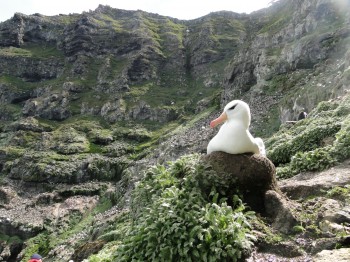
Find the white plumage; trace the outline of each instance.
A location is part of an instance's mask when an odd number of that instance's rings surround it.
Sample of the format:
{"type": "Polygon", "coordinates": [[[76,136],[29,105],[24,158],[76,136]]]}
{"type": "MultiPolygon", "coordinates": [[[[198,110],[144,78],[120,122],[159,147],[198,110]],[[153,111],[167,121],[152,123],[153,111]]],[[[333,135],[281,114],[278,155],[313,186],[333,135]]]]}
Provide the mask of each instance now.
{"type": "Polygon", "coordinates": [[[240,100],[234,100],[226,105],[222,114],[215,120],[211,121],[210,126],[213,128],[219,124],[224,122],[217,134],[212,138],[207,147],[207,154],[216,151],[221,151],[232,154],[252,153],[263,154],[265,155],[265,147],[261,138],[254,138],[249,131],[249,129],[251,118],[250,109],[247,103],[240,100]]]}

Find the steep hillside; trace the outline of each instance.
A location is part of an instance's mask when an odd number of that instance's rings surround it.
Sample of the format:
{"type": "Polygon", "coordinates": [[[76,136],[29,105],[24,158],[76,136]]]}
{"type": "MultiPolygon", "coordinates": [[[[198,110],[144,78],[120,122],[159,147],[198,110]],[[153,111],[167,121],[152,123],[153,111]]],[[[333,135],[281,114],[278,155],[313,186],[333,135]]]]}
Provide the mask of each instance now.
{"type": "MultiPolygon", "coordinates": [[[[175,166],[191,177],[191,166],[201,168],[193,154],[205,154],[207,143],[217,130],[209,129],[209,121],[218,114],[227,102],[234,99],[242,99],[250,105],[252,113],[252,133],[265,139],[268,155],[277,168],[277,175],[280,179],[289,178],[304,172],[319,172],[349,159],[350,19],[349,0],[278,0],[268,8],[247,15],[228,12],[216,12],[194,20],[186,21],[140,11],[126,11],[100,5],[96,10],[81,14],[50,16],[38,14],[29,16],[18,13],[0,26],[0,261],[26,261],[30,253],[39,252],[49,261],[74,259],[80,261],[91,256],[89,261],[112,261],[126,233],[131,237],[131,225],[142,212],[142,207],[129,202],[139,193],[134,188],[139,180],[143,186],[159,186],[156,196],[169,186],[189,198],[188,192],[176,186],[184,182],[180,178],[172,179],[175,166]],[[163,164],[152,171],[157,173],[151,180],[143,181],[143,175],[150,166],[163,164]],[[308,112],[308,118],[296,121],[301,111],[308,112]],[[168,161],[174,161],[169,170],[168,161]]],[[[278,240],[287,240],[289,236],[269,231],[264,221],[252,222],[247,214],[254,229],[266,234],[258,249],[268,246],[272,250],[276,249],[278,240]]],[[[328,237],[327,233],[312,235],[311,228],[318,226],[300,218],[302,237],[306,242],[328,237]]],[[[296,258],[305,255],[307,260],[317,252],[309,245],[305,245],[302,252],[292,253],[296,258]]],[[[348,209],[349,189],[341,184],[342,204],[348,209]]],[[[255,236],[238,246],[243,255],[252,246],[255,236]]],[[[193,202],[214,207],[216,203],[198,198],[193,202]]],[[[162,209],[162,205],[155,206],[145,200],[145,207],[162,209]]],[[[218,212],[232,212],[221,203],[218,212]]],[[[330,240],[339,245],[347,244],[332,236],[330,240]]],[[[244,207],[236,204],[245,222],[244,207]]],[[[147,226],[150,221],[142,220],[142,225],[147,226]]],[[[339,235],[350,233],[344,229],[339,235]]]]}

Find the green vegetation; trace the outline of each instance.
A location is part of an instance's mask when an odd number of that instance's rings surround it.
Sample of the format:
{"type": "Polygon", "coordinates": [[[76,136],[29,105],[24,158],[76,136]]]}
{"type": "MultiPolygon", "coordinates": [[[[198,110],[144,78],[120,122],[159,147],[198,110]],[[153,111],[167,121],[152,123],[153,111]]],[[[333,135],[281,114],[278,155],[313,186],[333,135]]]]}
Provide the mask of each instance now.
{"type": "Polygon", "coordinates": [[[16,243],[20,244],[24,241],[17,236],[9,236],[2,233],[0,233],[0,241],[10,243],[8,244],[16,243]]]}
{"type": "Polygon", "coordinates": [[[297,122],[294,126],[290,127],[286,125],[282,126],[278,132],[265,142],[268,150],[268,156],[277,167],[277,173],[280,178],[286,178],[294,175],[302,171],[306,171],[323,170],[332,166],[336,163],[344,160],[350,157],[350,119],[349,115],[350,109],[350,96],[348,95],[339,101],[329,102],[322,102],[310,113],[308,118],[297,122]]]}
{"type": "Polygon", "coordinates": [[[277,32],[278,32],[288,24],[289,24],[293,16],[293,8],[291,8],[291,2],[287,1],[282,1],[278,4],[281,5],[277,7],[279,10],[272,13],[268,20],[269,21],[264,27],[259,30],[258,34],[267,33],[271,34],[272,35],[277,32]]]}
{"type": "Polygon", "coordinates": [[[20,78],[13,76],[4,74],[0,76],[0,83],[3,83],[7,85],[10,85],[12,91],[27,91],[31,90],[37,86],[33,83],[27,82],[20,78]]]}
{"type": "Polygon", "coordinates": [[[188,260],[215,261],[224,260],[236,261],[242,257],[244,251],[250,248],[255,238],[251,235],[249,222],[253,214],[249,212],[244,212],[244,207],[237,195],[233,200],[233,207],[227,205],[224,199],[219,200],[215,180],[215,176],[200,163],[198,156],[187,156],[169,164],[169,167],[159,166],[150,169],[134,190],[133,194],[131,214],[133,220],[127,232],[116,251],[115,259],[119,261],[142,261],[146,260],[159,261],[188,260]],[[203,182],[212,187],[209,195],[203,189],[203,182]]]}
{"type": "Polygon", "coordinates": [[[26,241],[27,246],[25,249],[25,254],[21,261],[29,261],[32,254],[37,253],[44,255],[48,254],[49,250],[50,252],[49,240],[49,236],[46,231],[45,233],[38,234],[38,235],[26,241]]]}
{"type": "Polygon", "coordinates": [[[346,201],[350,202],[350,186],[348,185],[347,185],[343,187],[339,186],[336,186],[334,187],[328,191],[327,190],[327,195],[328,197],[342,200],[346,200],[346,201]]]}
{"type": "Polygon", "coordinates": [[[7,47],[5,48],[1,48],[0,51],[0,55],[5,56],[16,56],[27,57],[31,57],[32,55],[32,54],[29,50],[21,49],[23,48],[11,47],[7,47]]]}
{"type": "Polygon", "coordinates": [[[27,57],[44,59],[48,59],[54,57],[63,59],[63,54],[60,50],[59,51],[55,45],[48,45],[50,44],[45,45],[32,43],[27,43],[20,48],[14,47],[6,47],[0,48],[0,56],[22,57],[27,57]]]}

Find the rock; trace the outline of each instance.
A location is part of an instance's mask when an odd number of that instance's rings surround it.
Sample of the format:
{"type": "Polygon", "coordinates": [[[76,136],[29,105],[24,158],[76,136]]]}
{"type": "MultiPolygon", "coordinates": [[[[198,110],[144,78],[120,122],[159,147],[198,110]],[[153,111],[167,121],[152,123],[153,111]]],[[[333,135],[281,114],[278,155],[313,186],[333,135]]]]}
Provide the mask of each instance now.
{"type": "Polygon", "coordinates": [[[339,201],[332,199],[327,199],[323,201],[322,206],[322,207],[319,212],[319,218],[321,218],[325,220],[339,224],[347,223],[348,225],[350,222],[350,207],[348,206],[344,207],[344,205],[339,201]]]}
{"type": "Polygon", "coordinates": [[[74,261],[81,261],[87,258],[91,255],[98,252],[106,243],[105,241],[101,240],[95,240],[97,241],[93,241],[81,244],[82,245],[78,248],[76,250],[72,257],[74,261]]]}
{"type": "Polygon", "coordinates": [[[242,154],[234,155],[221,152],[212,152],[212,153],[203,157],[203,160],[212,166],[213,170],[217,172],[219,176],[223,177],[231,187],[238,188],[243,195],[243,199],[253,210],[263,214],[266,212],[265,207],[265,195],[267,191],[272,190],[276,192],[281,192],[277,186],[275,174],[275,167],[269,159],[261,155],[253,154],[242,154]]]}
{"type": "Polygon", "coordinates": [[[287,200],[284,196],[272,190],[268,190],[265,195],[265,208],[267,216],[272,219],[272,227],[277,230],[281,232],[286,234],[291,232],[293,228],[298,222],[295,216],[292,211],[295,207],[292,202],[287,200]]]}
{"type": "Polygon", "coordinates": [[[79,156],[69,155],[62,157],[51,151],[47,151],[45,152],[38,152],[36,153],[30,152],[12,161],[8,161],[4,164],[3,173],[7,175],[9,179],[17,181],[39,183],[59,183],[78,184],[92,180],[117,181],[121,178],[126,166],[125,162],[115,158],[104,157],[97,154],[87,154],[79,156]]]}
{"type": "Polygon", "coordinates": [[[11,188],[6,187],[2,187],[1,189],[0,187],[0,206],[9,204],[11,200],[12,199],[17,196],[17,193],[11,188]]]}
{"type": "Polygon", "coordinates": [[[339,237],[335,237],[333,238],[320,238],[313,241],[311,247],[310,245],[309,253],[314,255],[324,250],[332,250],[336,248],[337,246],[338,245],[343,243],[339,237]]]}
{"type": "Polygon", "coordinates": [[[55,141],[53,146],[51,148],[61,154],[74,154],[79,153],[88,152],[90,144],[85,134],[81,132],[78,131],[72,127],[67,127],[69,128],[64,128],[61,130],[56,130],[55,137],[55,141]]]}
{"type": "Polygon", "coordinates": [[[65,91],[61,93],[50,93],[46,95],[48,96],[43,96],[39,98],[31,99],[27,100],[24,105],[22,111],[23,115],[28,116],[32,116],[44,118],[54,120],[63,120],[71,116],[71,113],[69,109],[69,92],[65,91]]]}
{"type": "MultiPolygon", "coordinates": [[[[261,261],[259,262],[272,261],[288,261],[286,260],[282,260],[282,256],[284,258],[293,258],[295,259],[304,255],[301,249],[294,243],[290,241],[281,241],[283,242],[275,243],[276,244],[268,243],[261,243],[259,246],[259,250],[258,248],[259,253],[255,252],[253,252],[251,257],[246,261],[249,262],[254,262],[261,261]],[[258,259],[260,258],[261,260],[258,259]]],[[[290,260],[293,261],[300,261],[298,260],[290,260]]],[[[303,261],[305,260],[300,260],[303,261]]]]}
{"type": "Polygon", "coordinates": [[[316,254],[313,261],[316,262],[326,262],[333,261],[342,262],[346,262],[350,261],[350,248],[339,248],[341,249],[329,250],[324,250],[316,254]]]}
{"type": "Polygon", "coordinates": [[[344,206],[341,202],[333,199],[324,199],[320,198],[319,203],[321,206],[318,212],[318,221],[319,227],[322,232],[335,234],[340,233],[350,233],[350,227],[346,226],[350,223],[350,210],[348,206],[344,206]]]}
{"type": "MultiPolygon", "coordinates": [[[[113,192],[115,191],[113,185],[106,183],[82,183],[76,186],[62,184],[55,186],[44,184],[38,184],[36,188],[32,188],[33,184],[27,183],[14,183],[8,180],[8,186],[4,187],[0,185],[0,197],[4,196],[4,192],[12,197],[7,200],[8,204],[4,208],[0,203],[0,231],[3,237],[12,238],[12,242],[0,241],[0,261],[15,261],[13,258],[23,250],[24,242],[28,239],[37,235],[44,230],[49,231],[62,232],[68,229],[70,226],[71,219],[81,219],[93,209],[98,204],[100,197],[103,193],[102,188],[108,189],[113,192]],[[19,193],[14,195],[15,190],[19,193]]],[[[66,247],[65,250],[75,252],[71,247],[66,247]]],[[[78,237],[84,232],[80,232],[74,236],[78,237]]],[[[58,257],[62,252],[55,255],[58,257]]],[[[23,254],[18,256],[23,258],[23,254]]],[[[68,261],[68,259],[63,259],[63,261],[68,261]]]]}
{"type": "Polygon", "coordinates": [[[294,199],[304,198],[310,196],[314,196],[323,195],[325,191],[335,186],[344,186],[350,183],[350,171],[349,167],[350,161],[346,161],[340,165],[318,173],[314,172],[309,172],[301,173],[291,178],[285,180],[279,181],[279,187],[289,198],[294,199]]]}
{"type": "Polygon", "coordinates": [[[52,128],[49,126],[40,124],[38,120],[33,117],[29,117],[21,119],[10,125],[10,129],[11,129],[14,131],[20,131],[18,130],[37,132],[47,132],[52,131],[52,128]]]}
{"type": "Polygon", "coordinates": [[[320,228],[322,232],[327,233],[332,233],[334,234],[346,232],[350,232],[349,227],[343,226],[336,223],[331,222],[327,220],[322,220],[319,224],[319,228],[320,228]]]}

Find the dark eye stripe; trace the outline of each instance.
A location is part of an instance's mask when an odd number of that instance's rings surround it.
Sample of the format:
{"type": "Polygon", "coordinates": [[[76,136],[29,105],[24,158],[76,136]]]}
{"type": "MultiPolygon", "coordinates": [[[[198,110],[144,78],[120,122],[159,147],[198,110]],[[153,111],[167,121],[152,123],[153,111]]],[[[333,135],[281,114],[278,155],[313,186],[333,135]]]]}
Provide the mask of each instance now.
{"type": "Polygon", "coordinates": [[[233,105],[233,106],[228,109],[231,110],[232,110],[238,105],[237,104],[233,105]]]}

